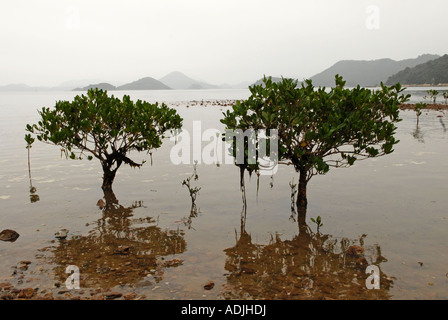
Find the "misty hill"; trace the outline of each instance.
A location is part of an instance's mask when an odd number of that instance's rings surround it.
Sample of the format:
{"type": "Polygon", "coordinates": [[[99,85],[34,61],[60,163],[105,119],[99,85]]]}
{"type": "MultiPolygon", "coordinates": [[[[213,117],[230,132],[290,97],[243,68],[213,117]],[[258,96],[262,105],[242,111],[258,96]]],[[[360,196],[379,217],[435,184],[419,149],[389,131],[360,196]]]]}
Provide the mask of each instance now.
{"type": "Polygon", "coordinates": [[[407,68],[390,77],[387,81],[387,84],[393,84],[398,82],[402,84],[411,85],[416,85],[431,84],[435,85],[448,83],[448,55],[445,55],[437,59],[433,60],[420,64],[412,68],[407,68]]]}
{"type": "MultiPolygon", "coordinates": [[[[254,83],[249,86],[263,85],[264,83],[264,78],[262,78],[260,79],[254,83]]],[[[282,80],[282,78],[280,77],[270,77],[273,82],[276,83],[281,82],[282,80]]],[[[266,78],[269,78],[269,76],[266,76],[266,78]]]]}
{"type": "Polygon", "coordinates": [[[398,61],[390,59],[381,59],[368,61],[348,60],[337,62],[336,64],[311,78],[315,86],[334,86],[335,75],[338,74],[342,76],[347,83],[347,86],[354,86],[358,85],[365,86],[377,86],[382,82],[386,82],[390,77],[398,72],[407,68],[412,68],[420,64],[439,58],[441,56],[426,54],[420,56],[415,59],[409,59],[398,61]]]}
{"type": "Polygon", "coordinates": [[[171,72],[171,73],[158,80],[167,86],[173,89],[183,90],[192,89],[215,89],[220,87],[218,86],[209,84],[201,81],[195,80],[178,71],[171,72]]]}
{"type": "Polygon", "coordinates": [[[28,91],[35,91],[39,89],[40,88],[35,88],[27,85],[25,84],[7,84],[9,85],[0,86],[0,91],[11,91],[15,92],[28,91]]]}
{"type": "Polygon", "coordinates": [[[116,88],[118,90],[170,90],[171,88],[159,81],[153,78],[149,77],[146,77],[128,84],[123,85],[116,88]]]}
{"type": "Polygon", "coordinates": [[[59,84],[57,87],[58,88],[62,89],[71,90],[74,88],[82,88],[87,86],[90,84],[96,84],[103,83],[105,79],[94,78],[91,78],[87,79],[75,79],[69,80],[59,84]]]}
{"type": "Polygon", "coordinates": [[[85,87],[72,89],[74,90],[72,91],[87,91],[93,88],[96,88],[109,91],[114,90],[116,90],[116,87],[108,83],[100,83],[98,84],[93,84],[85,87]]]}

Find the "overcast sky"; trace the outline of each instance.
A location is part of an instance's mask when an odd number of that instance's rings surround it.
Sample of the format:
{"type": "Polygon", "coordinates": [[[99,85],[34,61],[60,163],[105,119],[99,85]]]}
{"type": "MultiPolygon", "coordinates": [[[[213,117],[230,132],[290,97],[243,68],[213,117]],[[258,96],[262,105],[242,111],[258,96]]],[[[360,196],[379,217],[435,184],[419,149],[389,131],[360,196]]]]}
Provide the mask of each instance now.
{"type": "Polygon", "coordinates": [[[442,0],[316,0],[277,0],[273,1],[257,0],[130,0],[122,1],[108,0],[72,1],[60,0],[1,0],[0,6],[0,84],[25,83],[31,85],[55,86],[66,81],[81,79],[96,79],[118,84],[149,76],[159,79],[171,71],[180,71],[196,79],[216,84],[256,80],[264,75],[306,78],[324,70],[338,61],[347,59],[368,60],[388,57],[397,60],[416,57],[425,53],[442,55],[448,53],[448,0],[442,0]]]}

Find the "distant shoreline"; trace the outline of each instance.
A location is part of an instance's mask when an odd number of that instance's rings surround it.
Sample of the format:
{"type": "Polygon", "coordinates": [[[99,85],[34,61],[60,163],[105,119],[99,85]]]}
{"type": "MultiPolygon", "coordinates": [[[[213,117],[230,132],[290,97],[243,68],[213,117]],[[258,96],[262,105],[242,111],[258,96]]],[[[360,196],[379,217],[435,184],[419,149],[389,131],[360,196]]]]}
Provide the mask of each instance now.
{"type": "MultiPolygon", "coordinates": [[[[434,110],[438,111],[443,110],[448,110],[448,105],[442,104],[427,104],[427,108],[421,110],[434,110]]],[[[399,106],[400,110],[414,110],[416,105],[417,104],[402,104],[399,106]]]]}
{"type": "MultiPolygon", "coordinates": [[[[186,106],[187,108],[191,107],[200,106],[208,107],[209,106],[232,107],[239,100],[227,99],[228,100],[222,99],[222,100],[218,99],[216,100],[204,100],[200,101],[198,100],[184,101],[172,102],[166,103],[172,106],[186,106]]],[[[435,110],[437,111],[448,110],[448,105],[442,104],[427,104],[427,106],[424,110],[435,110]]],[[[400,110],[414,110],[416,105],[417,104],[400,104],[399,107],[400,110]]]]}
{"type": "Polygon", "coordinates": [[[441,87],[448,87],[448,83],[446,84],[402,84],[402,87],[408,88],[409,87],[441,87]]]}

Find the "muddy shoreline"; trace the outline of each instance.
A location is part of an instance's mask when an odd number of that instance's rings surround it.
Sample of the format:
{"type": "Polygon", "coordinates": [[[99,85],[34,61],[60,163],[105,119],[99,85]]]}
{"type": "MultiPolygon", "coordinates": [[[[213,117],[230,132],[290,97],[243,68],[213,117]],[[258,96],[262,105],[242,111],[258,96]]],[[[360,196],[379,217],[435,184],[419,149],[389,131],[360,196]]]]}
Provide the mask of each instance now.
{"type": "MultiPolygon", "coordinates": [[[[237,100],[204,100],[200,101],[196,100],[188,101],[172,102],[168,104],[172,106],[184,106],[188,107],[201,106],[207,107],[212,106],[227,107],[231,107],[236,104],[237,100]]],[[[433,110],[437,111],[448,110],[448,104],[427,104],[427,106],[424,110],[433,110]]],[[[399,107],[400,110],[414,110],[416,105],[416,104],[407,103],[405,104],[401,104],[399,107]]]]}
{"type": "MultiPolygon", "coordinates": [[[[448,110],[448,105],[442,104],[427,104],[427,107],[421,110],[433,110],[437,111],[448,110]]],[[[400,110],[414,110],[416,105],[417,104],[402,104],[399,106],[400,110]]]]}

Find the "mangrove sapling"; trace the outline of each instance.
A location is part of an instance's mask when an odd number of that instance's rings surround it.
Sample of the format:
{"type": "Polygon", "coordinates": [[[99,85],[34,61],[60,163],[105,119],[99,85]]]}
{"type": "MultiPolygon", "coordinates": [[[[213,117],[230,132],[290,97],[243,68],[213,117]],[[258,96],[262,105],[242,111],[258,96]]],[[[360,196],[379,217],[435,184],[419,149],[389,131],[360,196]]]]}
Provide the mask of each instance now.
{"type": "Polygon", "coordinates": [[[25,136],[25,140],[27,144],[26,149],[27,149],[28,157],[28,170],[29,174],[30,190],[30,202],[33,203],[37,202],[41,199],[40,198],[36,193],[37,189],[33,186],[32,181],[31,171],[30,158],[30,150],[32,147],[32,145],[35,140],[36,139],[32,138],[30,134],[26,134],[25,136]]]}
{"type": "Polygon", "coordinates": [[[414,107],[414,111],[416,112],[417,120],[417,127],[418,129],[419,122],[419,118],[422,114],[422,109],[428,108],[426,103],[416,103],[414,107]]]}
{"type": "Polygon", "coordinates": [[[311,219],[312,222],[316,224],[317,228],[317,233],[321,232],[320,231],[320,228],[324,226],[323,225],[322,220],[320,216],[319,215],[316,219],[312,218],[311,219]]]}
{"type": "Polygon", "coordinates": [[[435,90],[428,90],[427,92],[429,96],[431,102],[432,100],[433,104],[436,104],[437,97],[439,93],[439,91],[435,90]]]}
{"type": "Polygon", "coordinates": [[[291,199],[291,213],[290,220],[296,222],[296,218],[295,217],[297,214],[295,205],[295,201],[297,192],[297,184],[294,183],[294,177],[289,183],[291,194],[290,193],[291,199]]]}
{"type": "MultiPolygon", "coordinates": [[[[221,122],[226,125],[226,129],[235,131],[240,130],[244,132],[251,129],[255,131],[255,145],[276,130],[278,138],[278,162],[292,164],[299,175],[298,191],[296,205],[301,213],[307,206],[307,184],[314,175],[327,173],[331,167],[350,167],[358,160],[381,156],[392,153],[394,145],[398,143],[394,136],[396,131],[395,123],[399,122],[399,105],[409,100],[409,95],[400,95],[404,90],[400,84],[389,87],[382,84],[379,90],[373,91],[359,86],[353,89],[345,89],[345,82],[338,74],[335,79],[336,85],[330,89],[313,87],[311,80],[305,80],[300,87],[296,80],[283,78],[281,82],[275,82],[270,78],[264,78],[263,84],[250,87],[251,96],[247,100],[237,101],[233,108],[225,113],[221,122]],[[257,135],[257,130],[266,130],[266,136],[257,135]]],[[[244,149],[244,163],[235,163],[242,170],[256,171],[261,169],[244,149]]],[[[230,150],[235,159],[238,151],[236,140],[230,150]]]]}
{"type": "Polygon", "coordinates": [[[448,91],[444,92],[443,93],[443,97],[445,101],[445,105],[448,105],[448,91]]]}
{"type": "Polygon", "coordinates": [[[30,184],[30,188],[34,187],[32,185],[31,171],[30,160],[30,149],[32,148],[32,144],[33,144],[35,140],[30,134],[26,134],[25,136],[25,140],[27,144],[26,147],[28,155],[28,167],[30,184]]]}
{"type": "Polygon", "coordinates": [[[123,163],[135,168],[139,168],[146,162],[136,163],[127,156],[133,151],[141,152],[146,150],[149,154],[153,149],[161,147],[166,131],[180,129],[182,125],[182,119],[174,109],[169,108],[164,104],[153,104],[139,100],[134,103],[126,94],[121,101],[113,96],[109,97],[106,91],[98,89],[90,89],[86,95],[77,96],[71,101],[58,101],[53,109],[44,107],[39,111],[40,119],[37,124],[27,125],[26,130],[31,134],[35,134],[38,140],[45,143],[60,146],[68,159],[81,159],[86,156],[89,161],[96,157],[100,162],[103,170],[103,179],[102,190],[111,192],[114,179],[118,170],[123,163]]]}
{"type": "Polygon", "coordinates": [[[192,203],[190,213],[190,219],[197,216],[198,212],[197,206],[196,203],[196,199],[198,194],[201,189],[201,187],[192,187],[191,184],[192,179],[195,181],[197,181],[199,177],[197,173],[197,162],[196,160],[193,166],[193,174],[186,179],[182,181],[182,186],[186,186],[189,192],[190,197],[192,203]]]}

